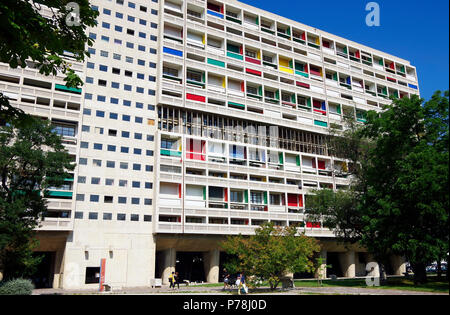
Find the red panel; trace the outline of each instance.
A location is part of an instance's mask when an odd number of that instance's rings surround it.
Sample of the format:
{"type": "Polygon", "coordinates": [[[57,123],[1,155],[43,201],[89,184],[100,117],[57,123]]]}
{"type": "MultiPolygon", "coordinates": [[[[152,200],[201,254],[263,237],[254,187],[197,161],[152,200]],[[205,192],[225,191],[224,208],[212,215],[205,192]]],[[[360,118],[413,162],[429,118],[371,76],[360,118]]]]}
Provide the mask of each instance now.
{"type": "Polygon", "coordinates": [[[246,57],[245,60],[247,62],[253,63],[259,65],[261,65],[261,61],[257,59],[249,58],[251,57],[246,57]]]}
{"type": "Polygon", "coordinates": [[[245,90],[245,83],[243,82],[241,82],[241,91],[244,92],[245,90]]]}
{"type": "Polygon", "coordinates": [[[297,80],[296,84],[297,86],[304,87],[309,89],[310,87],[310,85],[305,83],[299,82],[297,80]]]}
{"type": "Polygon", "coordinates": [[[288,206],[297,207],[298,205],[298,196],[294,194],[288,194],[288,206]]]}
{"type": "Polygon", "coordinates": [[[323,41],[323,47],[330,48],[330,43],[326,41],[323,41]]]}
{"type": "Polygon", "coordinates": [[[303,39],[301,40],[306,40],[306,36],[305,32],[304,32],[301,37],[303,39]]]}
{"type": "Polygon", "coordinates": [[[325,161],[320,161],[319,159],[318,164],[318,169],[324,170],[325,168],[325,161]]]}
{"type": "Polygon", "coordinates": [[[360,58],[360,53],[361,52],[357,51],[355,53],[356,58],[360,58]]]}
{"type": "Polygon", "coordinates": [[[298,194],[299,200],[299,207],[303,207],[303,198],[301,194],[299,196],[298,194]]]}
{"type": "Polygon", "coordinates": [[[105,271],[106,259],[101,259],[100,272],[100,286],[99,291],[102,292],[104,291],[104,285],[103,285],[105,281],[105,271]]]}
{"type": "Polygon", "coordinates": [[[394,62],[392,62],[389,66],[390,69],[394,70],[395,68],[394,62]]]}
{"type": "Polygon", "coordinates": [[[186,96],[187,99],[196,101],[205,102],[206,102],[206,98],[203,96],[201,96],[193,94],[187,93],[186,96]]]}
{"type": "Polygon", "coordinates": [[[246,67],[246,72],[252,74],[260,76],[262,75],[262,72],[255,70],[247,68],[246,67]]]}
{"type": "Polygon", "coordinates": [[[181,198],[182,187],[180,183],[178,188],[179,192],[179,198],[181,198]]]}
{"type": "Polygon", "coordinates": [[[306,225],[307,228],[320,228],[321,226],[320,222],[307,222],[306,225]]]}
{"type": "Polygon", "coordinates": [[[224,188],[224,201],[227,202],[228,202],[228,189],[226,188],[224,188]]]}

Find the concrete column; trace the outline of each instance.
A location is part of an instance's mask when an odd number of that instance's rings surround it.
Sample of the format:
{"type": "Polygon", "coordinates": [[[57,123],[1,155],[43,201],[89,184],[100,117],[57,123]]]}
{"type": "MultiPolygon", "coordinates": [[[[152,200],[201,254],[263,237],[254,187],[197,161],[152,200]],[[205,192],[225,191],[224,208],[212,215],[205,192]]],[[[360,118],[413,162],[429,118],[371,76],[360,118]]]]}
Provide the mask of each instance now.
{"type": "Polygon", "coordinates": [[[53,282],[52,286],[54,289],[62,287],[63,260],[64,256],[64,249],[61,249],[56,251],[55,255],[54,270],[53,282]]]}
{"type": "Polygon", "coordinates": [[[325,279],[326,277],[327,271],[326,273],[327,257],[327,251],[325,250],[321,250],[320,254],[320,258],[322,258],[322,262],[317,271],[316,272],[315,277],[321,279],[325,279]]]}
{"type": "Polygon", "coordinates": [[[204,256],[204,264],[206,280],[209,283],[218,283],[219,281],[219,270],[220,256],[220,252],[217,248],[208,252],[205,252],[203,256],[204,256]]]}
{"type": "Polygon", "coordinates": [[[174,272],[175,272],[176,258],[176,252],[175,248],[171,248],[166,250],[163,252],[163,264],[162,279],[162,283],[165,284],[169,284],[169,277],[173,271],[174,272]]]}
{"type": "Polygon", "coordinates": [[[401,276],[402,274],[406,272],[406,263],[403,257],[395,255],[393,255],[390,260],[393,271],[393,275],[401,276]]]}
{"type": "Polygon", "coordinates": [[[353,251],[348,251],[340,254],[340,261],[342,270],[344,277],[353,278],[354,278],[356,274],[355,257],[355,252],[353,251]]]}

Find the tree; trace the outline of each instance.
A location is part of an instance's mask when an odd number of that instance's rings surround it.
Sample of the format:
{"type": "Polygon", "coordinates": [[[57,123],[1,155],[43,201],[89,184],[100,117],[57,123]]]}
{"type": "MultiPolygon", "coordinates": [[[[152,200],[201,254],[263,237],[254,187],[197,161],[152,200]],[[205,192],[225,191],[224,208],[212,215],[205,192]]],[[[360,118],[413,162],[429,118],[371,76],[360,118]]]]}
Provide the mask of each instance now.
{"type": "Polygon", "coordinates": [[[243,272],[255,281],[260,280],[265,280],[269,282],[271,290],[275,290],[283,277],[286,273],[305,272],[311,272],[315,271],[315,265],[313,257],[320,249],[318,242],[313,238],[308,237],[303,234],[299,235],[296,226],[283,227],[274,227],[273,223],[265,223],[255,230],[255,235],[245,237],[241,235],[235,236],[229,236],[226,241],[222,242],[221,246],[228,254],[235,255],[236,259],[231,261],[227,266],[227,270],[238,270],[243,272]]]}
{"type": "MultiPolygon", "coordinates": [[[[65,170],[73,169],[68,156],[64,151],[59,138],[53,134],[49,124],[33,118],[10,104],[8,99],[0,92],[0,124],[1,128],[0,169],[1,188],[0,193],[0,259],[7,278],[29,273],[39,260],[30,254],[35,243],[32,238],[39,214],[46,210],[44,198],[48,186],[59,186],[65,170]]],[[[65,74],[66,87],[77,87],[84,84],[71,68],[71,64],[65,56],[69,53],[73,59],[81,62],[90,56],[86,46],[92,46],[93,40],[86,35],[86,28],[95,26],[98,13],[90,7],[88,0],[1,0],[0,5],[0,62],[8,64],[11,68],[28,67],[28,60],[32,60],[40,73],[46,75],[65,74]]]]}
{"type": "MultiPolygon", "coordinates": [[[[87,27],[95,26],[98,12],[89,7],[89,0],[1,0],[0,5],[0,62],[9,64],[10,68],[27,67],[27,60],[33,60],[42,75],[55,75],[59,72],[66,74],[66,85],[70,87],[77,87],[84,84],[71,68],[71,64],[62,56],[68,51],[76,61],[84,61],[89,54],[85,46],[92,46],[93,40],[88,37],[85,31],[87,27]],[[48,15],[42,15],[40,9],[47,8],[48,15]],[[72,4],[77,3],[77,8],[72,4]]],[[[1,93],[0,98],[4,100],[0,102],[0,119],[12,114],[17,115],[22,112],[13,108],[1,93]]]]}
{"type": "Polygon", "coordinates": [[[0,127],[0,259],[6,279],[27,276],[32,272],[39,259],[32,256],[32,251],[36,244],[34,237],[35,229],[38,225],[39,218],[46,210],[46,199],[49,187],[59,187],[64,183],[64,179],[69,177],[68,171],[74,170],[73,160],[62,144],[60,136],[53,132],[53,128],[49,122],[26,115],[25,120],[13,118],[6,121],[4,125],[0,127]]]}
{"type": "Polygon", "coordinates": [[[323,216],[324,221],[346,240],[357,241],[374,254],[381,267],[387,263],[387,258],[392,254],[404,256],[412,265],[416,283],[426,282],[425,266],[429,263],[447,256],[449,236],[448,225],[449,202],[448,191],[448,103],[449,93],[436,92],[430,101],[423,104],[423,100],[416,96],[409,98],[397,99],[381,113],[369,112],[366,124],[350,131],[350,135],[342,134],[333,139],[336,143],[353,143],[352,150],[364,153],[360,155],[349,155],[358,158],[352,162],[357,165],[354,179],[349,190],[344,192],[323,191],[315,193],[306,205],[311,217],[323,216]]]}
{"type": "MultiPolygon", "coordinates": [[[[366,235],[377,234],[377,242],[374,247],[391,248],[394,253],[404,256],[411,264],[415,277],[415,283],[426,283],[426,265],[448,253],[448,224],[449,204],[448,181],[449,162],[448,133],[449,93],[436,92],[430,101],[423,104],[423,100],[414,95],[410,98],[398,99],[381,114],[371,113],[364,131],[365,135],[374,140],[374,147],[370,150],[366,171],[368,190],[364,197],[367,212],[364,219],[367,223],[366,228],[366,235]]],[[[364,237],[363,242],[367,246],[373,246],[364,237]]]]}

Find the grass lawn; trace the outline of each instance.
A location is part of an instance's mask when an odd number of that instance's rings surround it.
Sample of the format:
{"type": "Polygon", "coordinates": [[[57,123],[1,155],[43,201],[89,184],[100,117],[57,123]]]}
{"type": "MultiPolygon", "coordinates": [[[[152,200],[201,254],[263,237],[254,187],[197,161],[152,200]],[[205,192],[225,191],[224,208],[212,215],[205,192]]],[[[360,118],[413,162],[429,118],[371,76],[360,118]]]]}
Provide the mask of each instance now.
{"type": "MultiPolygon", "coordinates": [[[[386,285],[378,287],[369,287],[375,289],[382,289],[405,290],[428,292],[443,293],[449,293],[449,283],[445,281],[445,276],[440,282],[434,277],[429,277],[427,284],[415,286],[412,279],[408,279],[401,277],[398,278],[388,278],[386,285]]],[[[322,280],[322,287],[355,287],[368,288],[365,282],[365,279],[344,279],[340,280],[322,280]]],[[[295,281],[295,287],[319,287],[317,280],[304,280],[300,281],[295,281]]]]}

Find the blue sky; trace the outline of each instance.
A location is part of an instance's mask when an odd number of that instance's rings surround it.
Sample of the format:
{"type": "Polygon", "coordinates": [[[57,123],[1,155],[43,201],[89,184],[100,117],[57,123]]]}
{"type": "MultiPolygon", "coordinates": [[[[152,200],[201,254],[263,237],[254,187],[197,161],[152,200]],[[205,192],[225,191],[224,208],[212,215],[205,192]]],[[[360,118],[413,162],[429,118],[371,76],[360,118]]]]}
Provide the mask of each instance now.
{"type": "Polygon", "coordinates": [[[345,0],[341,1],[325,0],[306,1],[302,0],[239,0],[242,2],[279,15],[339,36],[410,61],[417,69],[422,98],[429,99],[436,90],[449,90],[449,0],[376,0],[380,7],[380,27],[368,27],[365,23],[366,16],[369,12],[365,10],[366,5],[371,0],[345,0]]]}

